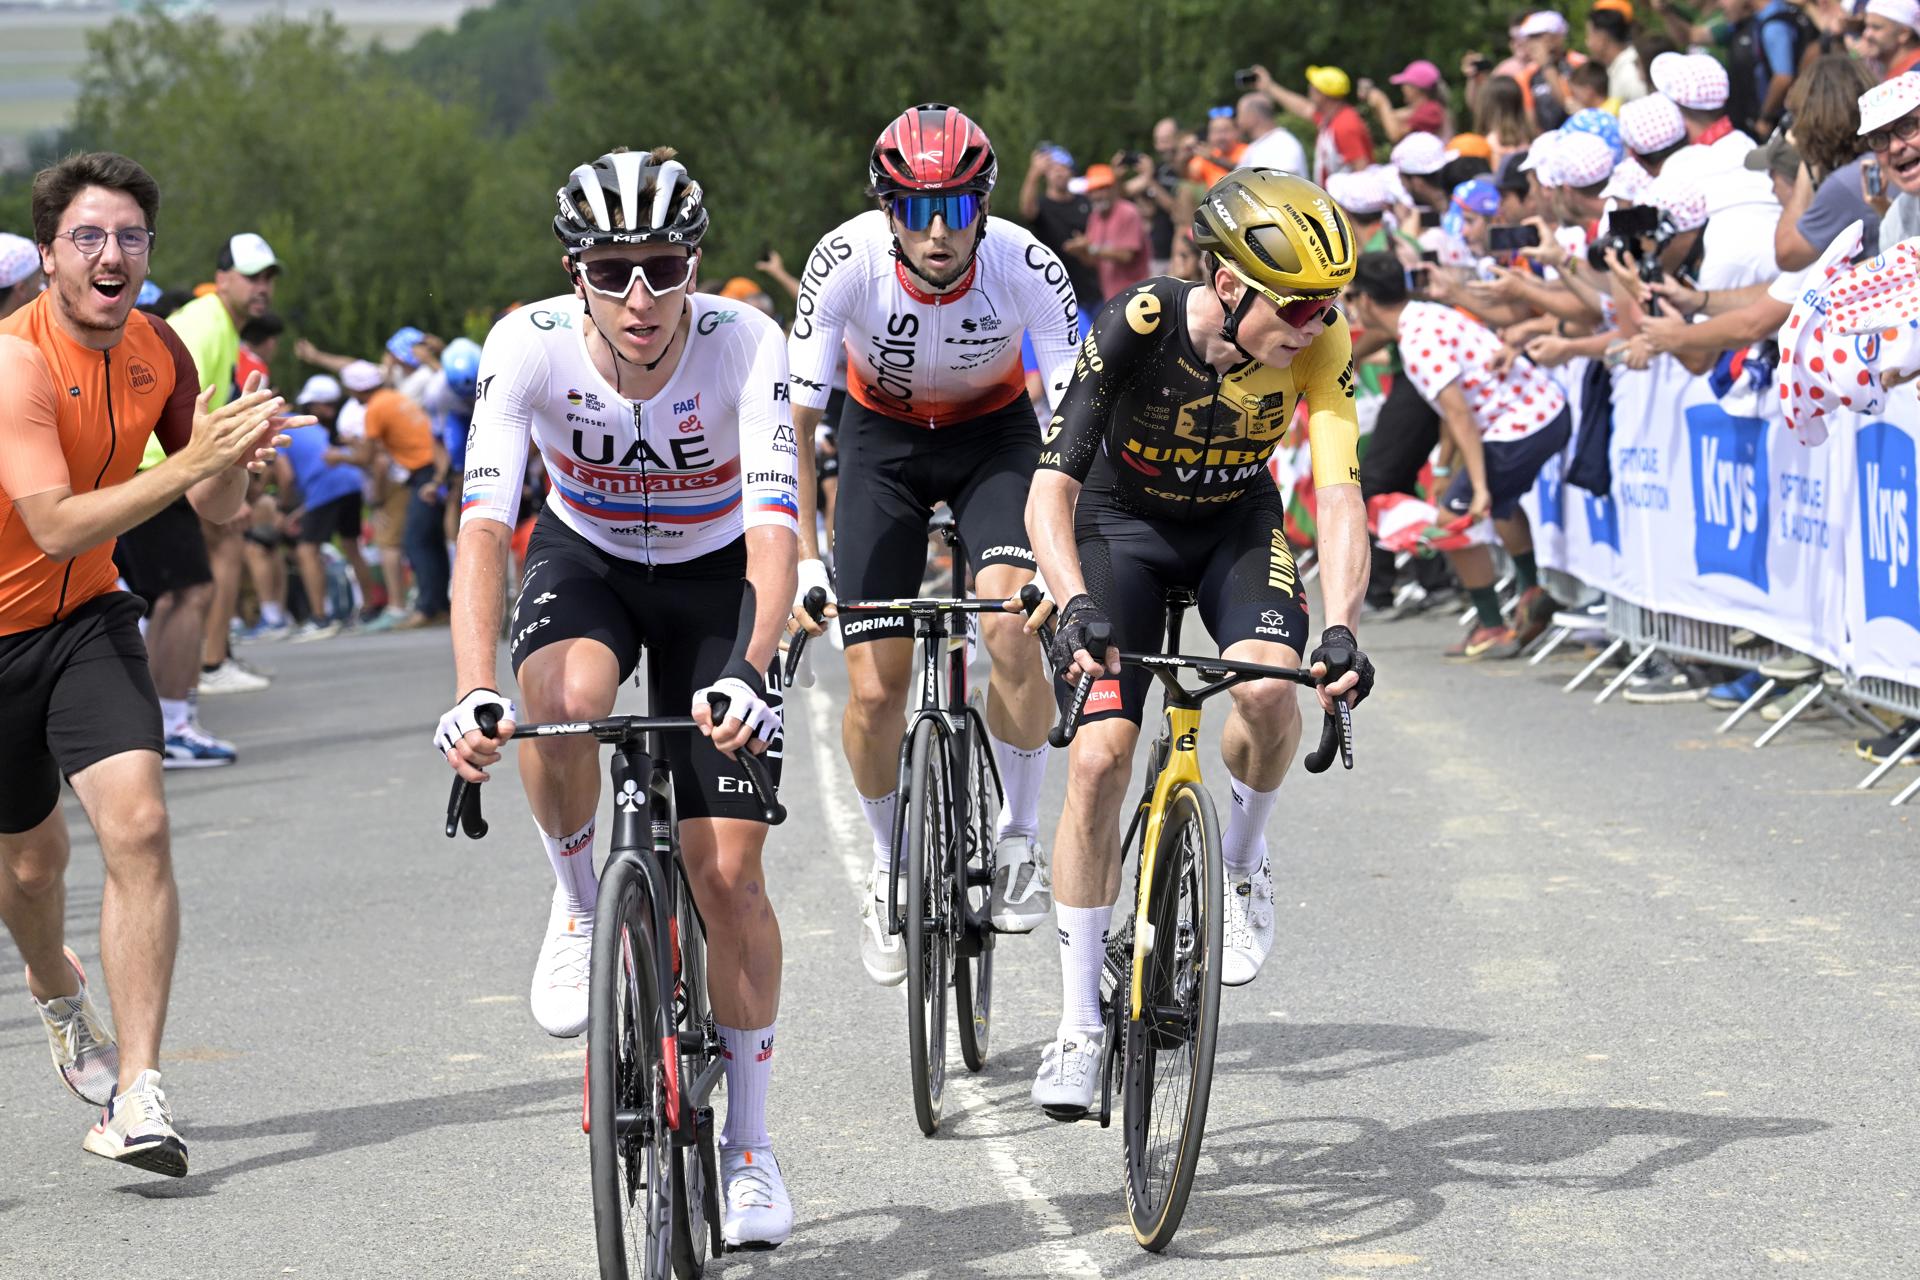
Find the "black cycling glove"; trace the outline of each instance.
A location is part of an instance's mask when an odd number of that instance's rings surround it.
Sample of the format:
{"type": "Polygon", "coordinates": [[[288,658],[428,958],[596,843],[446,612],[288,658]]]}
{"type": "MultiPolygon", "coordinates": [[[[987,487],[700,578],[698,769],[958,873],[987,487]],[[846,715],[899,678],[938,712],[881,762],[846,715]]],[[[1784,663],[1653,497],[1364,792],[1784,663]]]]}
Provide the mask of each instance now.
{"type": "Polygon", "coordinates": [[[1359,673],[1359,681],[1353,690],[1353,705],[1357,707],[1371,692],[1374,681],[1374,668],[1370,660],[1359,648],[1355,637],[1348,627],[1333,624],[1324,630],[1319,644],[1312,653],[1308,663],[1311,667],[1325,662],[1327,669],[1324,683],[1333,683],[1350,670],[1359,673]]]}
{"type": "Polygon", "coordinates": [[[1072,666],[1077,651],[1087,649],[1097,662],[1105,662],[1104,646],[1097,654],[1089,648],[1088,629],[1095,624],[1110,624],[1103,612],[1088,594],[1082,593],[1072,598],[1061,611],[1052,646],[1049,655],[1055,671],[1064,674],[1072,666]]]}

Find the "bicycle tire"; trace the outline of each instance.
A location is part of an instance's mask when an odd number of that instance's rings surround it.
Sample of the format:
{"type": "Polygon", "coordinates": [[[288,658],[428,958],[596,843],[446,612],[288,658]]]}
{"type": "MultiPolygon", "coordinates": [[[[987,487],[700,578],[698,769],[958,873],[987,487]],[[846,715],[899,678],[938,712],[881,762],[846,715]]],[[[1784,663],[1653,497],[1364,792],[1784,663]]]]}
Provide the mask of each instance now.
{"type": "Polygon", "coordinates": [[[666,1280],[672,1271],[672,1136],[666,1125],[662,1038],[667,1023],[654,974],[653,928],[646,885],[634,863],[617,852],[602,877],[591,960],[588,1042],[588,1102],[593,1201],[602,1280],[666,1280]],[[616,1127],[617,1111],[636,1113],[639,1121],[624,1135],[616,1127]]]}
{"type": "Polygon", "coordinates": [[[962,1058],[970,1073],[983,1071],[990,1055],[991,1005],[995,934],[987,920],[999,811],[1001,802],[984,730],[984,697],[977,689],[968,702],[980,715],[974,722],[968,771],[970,788],[968,820],[962,865],[955,877],[954,912],[963,940],[954,959],[955,1016],[962,1058]],[[974,887],[970,882],[977,871],[986,883],[974,887]]]}
{"type": "MultiPolygon", "coordinates": [[[[707,1262],[723,1250],[716,1184],[711,1178],[715,1164],[712,1114],[695,1117],[696,1133],[693,1145],[675,1147],[673,1158],[673,1196],[676,1214],[673,1238],[673,1268],[677,1280],[702,1280],[707,1262]]],[[[676,985],[675,1024],[681,1032],[699,1031],[703,1047],[711,1044],[710,1006],[707,994],[704,932],[691,898],[691,887],[682,879],[677,896],[675,952],[679,966],[676,985]]],[[[695,1081],[706,1066],[709,1054],[705,1048],[689,1050],[682,1046],[680,1080],[695,1081]]]]}
{"type": "Polygon", "coordinates": [[[1127,1018],[1123,1094],[1128,1216],[1138,1244],[1154,1253],[1165,1249],[1177,1232],[1191,1189],[1204,1135],[1218,1029],[1223,933],[1222,862],[1218,824],[1208,795],[1198,784],[1180,783],[1170,793],[1155,860],[1148,910],[1154,949],[1144,959],[1141,1018],[1127,1018]]]}
{"type": "Polygon", "coordinates": [[[907,874],[905,921],[911,1083],[916,1120],[925,1135],[936,1134],[942,1115],[946,1053],[947,995],[952,979],[952,951],[949,944],[951,897],[944,868],[950,852],[947,832],[949,809],[944,744],[933,721],[922,718],[915,727],[909,745],[909,790],[903,855],[907,874]]]}

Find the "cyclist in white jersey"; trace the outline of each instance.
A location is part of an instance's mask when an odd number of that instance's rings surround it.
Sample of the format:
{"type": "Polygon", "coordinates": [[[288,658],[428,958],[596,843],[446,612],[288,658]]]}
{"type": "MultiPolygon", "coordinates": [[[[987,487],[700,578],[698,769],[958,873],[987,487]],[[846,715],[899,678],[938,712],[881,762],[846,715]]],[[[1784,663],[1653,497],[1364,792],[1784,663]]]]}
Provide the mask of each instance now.
{"type": "MultiPolygon", "coordinates": [[[[614,151],[574,170],[560,193],[554,227],[574,291],[515,311],[493,327],[482,355],[469,445],[453,595],[453,636],[460,702],[443,718],[435,739],[461,777],[481,781],[512,731],[513,705],[497,691],[495,660],[509,550],[529,442],[540,451],[553,487],[535,525],[509,630],[510,654],[525,711],[535,722],[588,720],[611,714],[617,689],[646,647],[664,715],[688,706],[721,751],[761,750],[777,778],[782,739],[776,652],[794,590],[798,506],[784,336],[758,311],[692,291],[707,216],[700,187],[664,147],[650,152],[614,151]],[[490,702],[506,710],[497,741],[477,729],[475,709],[490,702]],[[707,693],[730,699],[725,723],[712,725],[707,693]]],[[[770,1248],[788,1238],[793,1212],[764,1126],[781,968],[781,936],[761,872],[766,825],[715,750],[669,735],[682,851],[708,936],[711,1001],[725,1050],[727,1113],[721,1144],[724,1235],[730,1244],[770,1248]]],[[[596,879],[592,852],[601,768],[591,737],[528,742],[519,755],[523,785],[558,882],[531,989],[535,1019],[556,1037],[584,1031],[596,879]]]]}
{"type": "MultiPolygon", "coordinates": [[[[806,262],[790,341],[795,429],[800,441],[800,591],[827,584],[814,530],[813,431],[828,400],[835,361],[845,347],[848,397],[836,430],[840,481],[833,536],[837,593],[844,600],[917,595],[925,563],[927,517],[941,500],[951,506],[981,597],[1011,597],[1035,575],[1023,511],[1040,444],[1021,361],[1022,335],[1030,335],[1054,403],[1071,373],[1078,333],[1075,299],[1062,263],[1025,229],[986,215],[997,164],[985,132],[955,108],[929,103],[904,112],[883,131],[870,156],[871,193],[882,203],[824,236],[806,262]]],[[[984,615],[982,636],[993,661],[985,721],[1008,802],[1000,818],[990,913],[997,929],[1025,933],[1045,918],[1052,902],[1036,831],[1052,706],[1039,651],[1017,617],[984,615]]],[[[882,893],[892,864],[897,765],[911,665],[909,626],[899,615],[841,614],[851,692],[843,719],[843,743],[874,839],[874,875],[862,903],[862,960],[870,977],[887,986],[905,980],[904,947],[885,930],[882,893]]],[[[795,624],[816,632],[817,624],[796,606],[795,624]]]]}

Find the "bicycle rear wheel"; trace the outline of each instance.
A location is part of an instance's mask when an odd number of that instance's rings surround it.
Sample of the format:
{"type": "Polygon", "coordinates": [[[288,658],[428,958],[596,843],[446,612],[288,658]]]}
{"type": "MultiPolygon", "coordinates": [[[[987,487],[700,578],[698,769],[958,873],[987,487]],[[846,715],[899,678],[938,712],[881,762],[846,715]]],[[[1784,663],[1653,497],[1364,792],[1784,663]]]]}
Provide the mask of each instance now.
{"type": "Polygon", "coordinates": [[[987,922],[1001,794],[994,775],[984,728],[984,695],[976,690],[968,703],[980,713],[974,723],[968,779],[970,793],[967,827],[962,839],[962,863],[955,878],[954,911],[959,941],[954,964],[955,1011],[961,1055],[969,1071],[981,1072],[989,1056],[993,959],[997,936],[987,922]]]}
{"type": "Polygon", "coordinates": [[[666,1069],[662,1037],[671,1034],[655,977],[653,930],[646,886],[633,864],[617,852],[603,875],[595,923],[589,996],[588,1099],[593,1199],[602,1280],[665,1280],[670,1275],[674,1212],[671,1192],[672,1135],[667,1123],[666,1069]]]}
{"type": "Polygon", "coordinates": [[[1152,950],[1143,958],[1141,1016],[1126,1020],[1124,1120],[1128,1212],[1137,1241],[1150,1252],[1163,1250],[1176,1234],[1190,1193],[1205,1129],[1218,1026],[1222,945],[1222,865],[1218,824],[1206,791],[1191,783],[1178,785],[1170,795],[1153,868],[1148,915],[1152,950]]]}
{"type": "MultiPolygon", "coordinates": [[[[722,1250],[712,1109],[704,1108],[694,1119],[695,1139],[692,1145],[674,1147],[672,1185],[676,1215],[673,1239],[673,1263],[676,1280],[701,1280],[708,1259],[722,1250]]],[[[710,1013],[707,993],[704,932],[691,899],[691,889],[683,880],[678,897],[674,954],[678,961],[674,1012],[676,1028],[692,1040],[681,1045],[679,1080],[690,1083],[698,1078],[710,1059],[710,1013]]]]}
{"type": "Polygon", "coordinates": [[[952,897],[948,831],[950,808],[945,746],[932,720],[922,719],[915,727],[910,743],[904,856],[907,884],[905,908],[909,1044],[915,1117],[924,1134],[933,1136],[941,1121],[946,1057],[947,995],[952,979],[951,921],[952,897]]]}

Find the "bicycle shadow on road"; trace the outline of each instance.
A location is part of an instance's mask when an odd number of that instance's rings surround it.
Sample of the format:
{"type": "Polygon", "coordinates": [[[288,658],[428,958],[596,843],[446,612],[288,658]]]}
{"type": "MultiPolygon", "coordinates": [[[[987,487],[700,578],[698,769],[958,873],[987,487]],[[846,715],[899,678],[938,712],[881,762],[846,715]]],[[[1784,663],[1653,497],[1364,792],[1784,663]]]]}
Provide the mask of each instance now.
{"type": "MultiPolygon", "coordinates": [[[[1607,1194],[1652,1189],[1666,1173],[1711,1157],[1737,1142],[1807,1136],[1830,1129],[1828,1122],[1799,1118],[1711,1115],[1650,1108],[1601,1106],[1544,1108],[1447,1116],[1398,1127],[1354,1116],[1296,1117],[1262,1121],[1208,1132],[1176,1254],[1222,1262],[1321,1253],[1385,1240],[1422,1227],[1446,1211],[1448,1187],[1514,1191],[1541,1189],[1607,1194]],[[1310,1244],[1245,1250],[1197,1248],[1196,1228],[1203,1238],[1276,1231],[1310,1244]]],[[[1075,1223],[1095,1231],[1104,1218],[1075,1223]]]]}
{"type": "MultiPolygon", "coordinates": [[[[1309,1084],[1343,1079],[1364,1071],[1440,1056],[1487,1041],[1487,1034],[1451,1028],[1389,1024],[1314,1023],[1265,1025],[1238,1022],[1222,1027],[1216,1051],[1216,1088],[1241,1076],[1279,1077],[1290,1082],[1309,1084]]],[[[1028,1090],[1046,1040],[1007,1048],[996,1046],[986,1072],[974,1078],[989,1096],[998,1125],[983,1132],[969,1111],[951,1109],[942,1126],[942,1136],[961,1139],[1006,1135],[1005,1118],[1010,1111],[1033,1117],[1013,1133],[1049,1131],[1058,1127],[1031,1108],[1028,1090]]],[[[1119,1108],[1118,1080],[1116,1076],[1114,1107],[1119,1108]]]]}
{"type": "MultiPolygon", "coordinates": [[[[230,1179],[289,1163],[392,1142],[442,1127],[491,1124],[540,1112],[528,1110],[571,1095],[577,1099],[580,1086],[577,1077],[558,1077],[471,1091],[304,1112],[229,1125],[192,1125],[184,1134],[196,1154],[195,1170],[181,1181],[132,1183],[114,1189],[149,1199],[180,1199],[209,1195],[230,1179]],[[311,1135],[308,1144],[249,1157],[234,1163],[207,1167],[208,1144],[311,1135]]],[[[578,1114],[578,1102],[555,1109],[555,1114],[578,1114]]]]}

